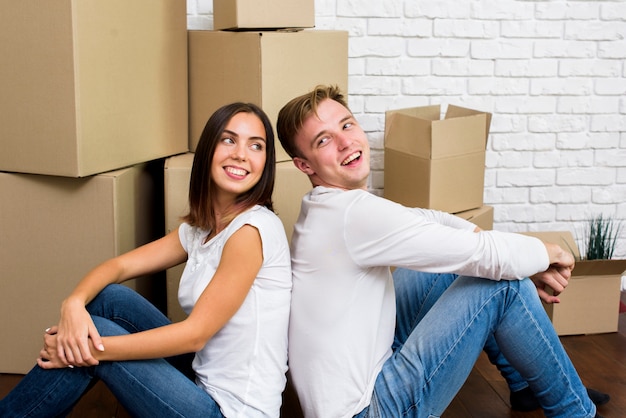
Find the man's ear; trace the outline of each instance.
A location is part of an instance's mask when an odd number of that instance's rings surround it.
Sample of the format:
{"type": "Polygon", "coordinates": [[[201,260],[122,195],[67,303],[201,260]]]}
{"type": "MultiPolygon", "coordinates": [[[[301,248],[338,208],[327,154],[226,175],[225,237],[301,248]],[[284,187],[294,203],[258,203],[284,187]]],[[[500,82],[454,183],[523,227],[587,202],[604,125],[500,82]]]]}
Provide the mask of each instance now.
{"type": "Polygon", "coordinates": [[[293,160],[294,165],[301,171],[309,176],[315,174],[315,172],[309,165],[307,161],[299,157],[294,157],[293,160]]]}

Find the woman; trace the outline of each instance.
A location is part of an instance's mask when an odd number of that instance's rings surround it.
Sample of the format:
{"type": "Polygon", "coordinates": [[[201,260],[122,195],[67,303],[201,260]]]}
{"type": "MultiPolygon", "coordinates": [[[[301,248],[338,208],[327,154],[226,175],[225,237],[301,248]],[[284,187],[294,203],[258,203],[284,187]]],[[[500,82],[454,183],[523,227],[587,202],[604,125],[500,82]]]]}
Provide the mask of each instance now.
{"type": "Polygon", "coordinates": [[[0,403],[0,417],[55,416],[66,414],[95,379],[103,380],[127,410],[135,416],[270,417],[278,417],[287,366],[287,331],[291,290],[291,275],[288,245],[282,224],[272,210],[271,196],[275,177],[275,155],[273,130],[265,113],[254,104],[235,103],[220,108],[209,119],[197,147],[190,180],[189,211],[179,229],[160,239],[105,262],[87,274],[62,304],[59,324],[47,330],[37,364],[0,403]],[[179,301],[189,317],[178,323],[172,323],[152,305],[120,282],[162,270],[185,262],[186,266],[179,286],[179,301]],[[195,383],[164,359],[194,352],[195,383]]]}

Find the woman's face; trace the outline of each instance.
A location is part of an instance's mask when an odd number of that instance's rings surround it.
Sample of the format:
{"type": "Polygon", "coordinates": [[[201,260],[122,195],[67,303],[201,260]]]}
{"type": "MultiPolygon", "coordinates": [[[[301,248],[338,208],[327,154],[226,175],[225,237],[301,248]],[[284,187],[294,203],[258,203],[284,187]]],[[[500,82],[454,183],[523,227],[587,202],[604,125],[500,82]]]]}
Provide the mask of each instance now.
{"type": "Polygon", "coordinates": [[[233,116],[227,124],[216,147],[212,162],[211,173],[214,182],[217,187],[220,199],[234,200],[237,196],[248,191],[256,185],[262,176],[266,160],[266,137],[264,125],[260,119],[253,113],[241,112],[233,116]]]}

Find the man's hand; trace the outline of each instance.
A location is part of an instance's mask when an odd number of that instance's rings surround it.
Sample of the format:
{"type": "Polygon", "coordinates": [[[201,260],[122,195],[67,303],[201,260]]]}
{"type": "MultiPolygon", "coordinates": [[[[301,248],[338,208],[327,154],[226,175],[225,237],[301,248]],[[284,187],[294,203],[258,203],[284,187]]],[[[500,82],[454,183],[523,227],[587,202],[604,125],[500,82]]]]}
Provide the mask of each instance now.
{"type": "Polygon", "coordinates": [[[547,250],[550,262],[550,266],[546,271],[535,274],[531,278],[537,288],[540,298],[546,303],[560,303],[558,296],[568,284],[573,269],[575,264],[575,260],[572,254],[564,250],[559,245],[548,243],[544,243],[547,250]]]}
{"type": "Polygon", "coordinates": [[[542,301],[546,303],[560,303],[558,296],[565,288],[568,284],[571,276],[571,270],[568,268],[551,266],[546,271],[535,274],[531,278],[537,288],[538,294],[542,301]]]}

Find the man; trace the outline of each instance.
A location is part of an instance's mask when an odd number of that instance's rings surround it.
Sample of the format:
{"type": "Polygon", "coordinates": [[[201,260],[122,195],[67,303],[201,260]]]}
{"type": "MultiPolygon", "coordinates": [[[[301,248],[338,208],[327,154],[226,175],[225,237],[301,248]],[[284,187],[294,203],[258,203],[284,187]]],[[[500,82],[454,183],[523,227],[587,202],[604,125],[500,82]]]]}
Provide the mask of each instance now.
{"type": "Polygon", "coordinates": [[[466,379],[489,336],[493,335],[504,355],[530,385],[548,416],[594,417],[596,410],[552,327],[536,294],[548,299],[547,286],[558,295],[567,284],[575,259],[560,247],[527,236],[490,231],[474,232],[475,225],[441,212],[407,208],[366,192],[369,172],[369,142],[337,88],[320,86],[310,93],[291,100],[278,114],[277,131],[282,145],[299,169],[308,175],[315,189],[304,197],[292,239],[293,290],[289,342],[290,372],[306,418],[440,416],[466,379]],[[447,290],[434,300],[428,301],[429,290],[418,280],[398,280],[395,290],[389,265],[429,273],[453,272],[462,276],[444,284],[446,274],[434,275],[442,280],[429,280],[429,286],[445,286],[447,290]],[[540,272],[533,280],[522,279],[540,272]],[[400,306],[396,319],[396,298],[400,306]]]}

